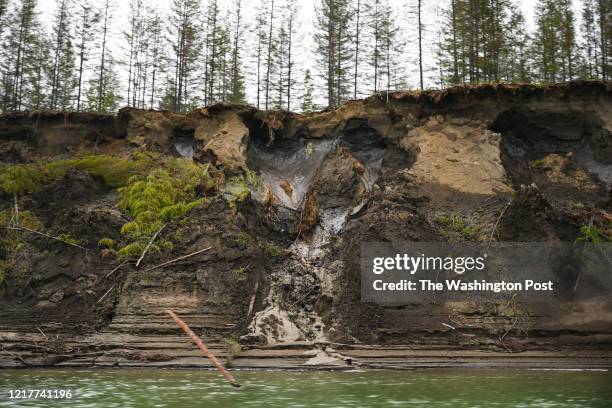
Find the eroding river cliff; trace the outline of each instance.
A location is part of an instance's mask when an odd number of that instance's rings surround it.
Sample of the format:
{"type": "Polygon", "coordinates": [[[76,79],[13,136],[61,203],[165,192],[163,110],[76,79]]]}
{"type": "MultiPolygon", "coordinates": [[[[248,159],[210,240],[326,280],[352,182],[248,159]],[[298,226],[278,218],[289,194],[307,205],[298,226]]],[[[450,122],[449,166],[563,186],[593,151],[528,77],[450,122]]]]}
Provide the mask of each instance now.
{"type": "Polygon", "coordinates": [[[436,367],[445,351],[456,352],[458,360],[480,359],[483,351],[505,355],[512,352],[534,352],[529,365],[539,365],[546,349],[571,367],[587,349],[592,359],[582,365],[606,366],[612,346],[612,301],[527,304],[500,302],[409,303],[392,307],[360,302],[359,258],[361,242],[425,241],[479,242],[496,241],[576,241],[587,227],[606,236],[612,232],[612,95],[610,83],[578,82],[548,87],[518,86],[459,87],[441,91],[397,93],[350,102],[334,110],[302,115],[285,112],[261,112],[246,106],[215,105],[184,114],[123,108],[117,116],[31,112],[0,116],[0,172],[40,171],[37,185],[15,195],[3,190],[0,200],[3,227],[20,225],[48,236],[15,229],[1,239],[0,260],[4,282],[0,290],[0,366],[63,365],[204,365],[163,312],[174,308],[218,353],[240,367],[365,366],[414,366],[417,353],[425,353],[436,367]],[[163,228],[142,232],[141,241],[155,240],[155,248],[136,266],[142,251],[122,257],[134,234],[125,199],[132,175],[152,185],[166,185],[160,169],[172,176],[187,173],[189,201],[179,201],[163,218],[163,228]],[[163,263],[207,248],[211,250],[159,267],[163,263]],[[15,199],[22,217],[15,225],[15,199]]]}

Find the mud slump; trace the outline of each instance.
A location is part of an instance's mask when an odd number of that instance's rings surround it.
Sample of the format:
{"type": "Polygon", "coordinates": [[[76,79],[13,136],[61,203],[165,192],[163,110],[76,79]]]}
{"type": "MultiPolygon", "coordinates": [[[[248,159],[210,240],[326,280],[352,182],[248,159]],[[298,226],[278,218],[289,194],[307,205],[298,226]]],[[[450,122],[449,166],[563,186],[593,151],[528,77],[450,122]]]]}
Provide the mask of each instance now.
{"type": "Polygon", "coordinates": [[[300,341],[326,341],[324,325],[319,312],[326,312],[320,301],[324,283],[330,281],[323,260],[327,255],[325,248],[333,237],[341,232],[349,216],[359,211],[380,175],[386,147],[382,137],[368,125],[367,119],[351,119],[335,137],[328,139],[276,139],[271,141],[266,137],[253,137],[248,150],[248,166],[257,172],[265,188],[272,192],[277,207],[293,212],[295,219],[303,220],[307,211],[315,222],[304,229],[301,222],[296,222],[296,239],[289,248],[290,256],[272,273],[270,289],[266,301],[266,307],[255,315],[250,326],[247,338],[269,344],[300,341]]]}
{"type": "Polygon", "coordinates": [[[299,210],[312,180],[326,157],[337,145],[337,140],[301,139],[284,139],[274,140],[272,144],[261,138],[253,138],[248,150],[248,166],[257,171],[263,183],[268,186],[281,205],[293,210],[299,210]]]}

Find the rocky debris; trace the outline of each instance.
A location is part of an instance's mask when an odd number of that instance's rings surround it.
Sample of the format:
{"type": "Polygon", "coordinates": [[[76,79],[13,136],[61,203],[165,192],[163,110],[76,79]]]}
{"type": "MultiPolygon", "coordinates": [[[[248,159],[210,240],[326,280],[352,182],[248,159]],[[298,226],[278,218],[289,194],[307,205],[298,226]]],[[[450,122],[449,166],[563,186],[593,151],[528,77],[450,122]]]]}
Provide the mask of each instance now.
{"type": "Polygon", "coordinates": [[[310,351],[306,352],[307,355],[311,355],[313,356],[304,363],[305,366],[344,366],[346,365],[339,355],[331,355],[329,351],[325,349],[315,350],[310,351]]]}

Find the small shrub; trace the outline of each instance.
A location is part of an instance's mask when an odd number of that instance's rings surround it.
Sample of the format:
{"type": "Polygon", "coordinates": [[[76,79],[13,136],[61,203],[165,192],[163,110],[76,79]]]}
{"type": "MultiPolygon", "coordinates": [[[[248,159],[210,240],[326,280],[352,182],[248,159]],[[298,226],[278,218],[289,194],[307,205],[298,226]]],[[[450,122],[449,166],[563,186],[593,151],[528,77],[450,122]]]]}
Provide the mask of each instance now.
{"type": "Polygon", "coordinates": [[[476,238],[478,232],[478,228],[473,225],[467,225],[461,215],[457,213],[452,213],[450,214],[442,214],[437,216],[435,220],[438,224],[444,226],[453,231],[462,235],[466,238],[471,239],[476,238]]]}
{"type": "Polygon", "coordinates": [[[44,178],[44,174],[41,168],[34,164],[20,164],[16,165],[11,165],[0,167],[0,189],[11,195],[20,195],[29,192],[33,192],[39,189],[43,182],[44,178]]]}
{"type": "Polygon", "coordinates": [[[455,230],[462,230],[464,227],[464,222],[460,214],[456,213],[449,214],[443,214],[436,217],[436,222],[442,225],[451,227],[455,230]]]}
{"type": "Polygon", "coordinates": [[[576,238],[575,242],[590,242],[597,243],[610,242],[610,238],[604,232],[593,226],[587,226],[585,225],[580,228],[580,235],[576,238]]]}
{"type": "Polygon", "coordinates": [[[119,249],[118,254],[119,259],[125,259],[136,258],[140,257],[146,246],[146,243],[142,242],[133,242],[119,249]]]}
{"type": "Polygon", "coordinates": [[[441,225],[449,225],[452,221],[450,216],[445,214],[441,214],[443,215],[438,215],[435,220],[436,220],[437,223],[441,225]]]}
{"type": "Polygon", "coordinates": [[[116,245],[114,240],[110,238],[103,238],[98,241],[98,246],[102,248],[113,249],[115,246],[116,245]]]}

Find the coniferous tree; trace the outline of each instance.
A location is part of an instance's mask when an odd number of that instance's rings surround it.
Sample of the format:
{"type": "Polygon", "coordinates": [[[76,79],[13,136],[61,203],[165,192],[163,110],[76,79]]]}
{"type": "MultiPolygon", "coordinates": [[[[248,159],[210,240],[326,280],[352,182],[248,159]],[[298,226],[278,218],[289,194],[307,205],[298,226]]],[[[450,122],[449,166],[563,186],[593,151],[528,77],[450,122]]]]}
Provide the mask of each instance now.
{"type": "Polygon", "coordinates": [[[24,89],[25,101],[25,108],[30,111],[38,111],[44,109],[48,104],[46,73],[49,69],[50,53],[50,44],[39,27],[36,27],[37,32],[33,38],[31,54],[30,59],[28,63],[29,67],[28,72],[28,86],[24,89]]]}
{"type": "Polygon", "coordinates": [[[129,4],[128,20],[129,24],[127,29],[123,33],[124,38],[127,43],[126,52],[127,52],[126,61],[128,68],[126,100],[129,106],[138,106],[138,100],[140,93],[140,72],[146,53],[143,49],[145,31],[146,11],[146,7],[143,0],[131,0],[129,4]]]}
{"type": "Polygon", "coordinates": [[[222,24],[220,20],[220,10],[217,0],[211,0],[208,5],[207,14],[207,29],[205,45],[205,73],[204,96],[205,105],[211,104],[215,102],[214,91],[216,84],[218,80],[217,76],[217,72],[220,66],[219,62],[220,58],[220,35],[222,24]]]}
{"type": "Polygon", "coordinates": [[[231,62],[231,39],[229,30],[228,17],[221,19],[216,38],[215,51],[216,56],[215,60],[215,65],[216,79],[213,85],[211,96],[213,102],[219,102],[224,103],[230,100],[231,96],[231,83],[232,79],[231,62]]]}
{"type": "Polygon", "coordinates": [[[149,107],[154,108],[158,96],[157,92],[160,85],[158,79],[164,65],[164,59],[162,43],[162,28],[161,17],[158,13],[153,13],[150,18],[148,24],[148,40],[151,45],[149,46],[151,65],[151,83],[149,89],[149,107]]]}
{"type": "Polygon", "coordinates": [[[527,83],[531,82],[530,65],[530,57],[529,46],[531,39],[526,31],[525,24],[525,19],[521,10],[516,10],[512,15],[507,25],[506,44],[500,52],[500,78],[502,82],[509,82],[527,83]]]}
{"type": "Polygon", "coordinates": [[[606,80],[610,79],[612,72],[612,63],[611,59],[612,51],[612,5],[610,0],[598,0],[598,8],[597,6],[599,26],[600,44],[601,76],[602,80],[606,80]]]}
{"type": "Polygon", "coordinates": [[[96,76],[89,82],[89,86],[85,94],[85,106],[88,111],[102,113],[111,113],[116,111],[119,105],[120,99],[120,85],[118,76],[115,68],[116,64],[111,54],[107,52],[104,66],[100,76],[96,76]]]}
{"type": "Polygon", "coordinates": [[[573,14],[570,0],[540,0],[536,9],[536,30],[533,44],[536,70],[540,81],[553,83],[559,81],[563,81],[573,78],[573,56],[575,52],[575,40],[573,14]]]}
{"type": "Polygon", "coordinates": [[[271,85],[270,85],[276,96],[273,102],[273,107],[278,110],[283,109],[285,92],[286,74],[286,59],[287,55],[286,51],[287,47],[288,35],[285,22],[283,21],[280,26],[276,39],[276,45],[273,49],[273,66],[272,71],[276,75],[271,80],[271,85]]]}
{"type": "MultiPolygon", "coordinates": [[[[411,52],[413,49],[415,54],[414,63],[416,65],[417,85],[419,89],[423,90],[425,86],[425,71],[427,66],[424,60],[426,53],[425,47],[426,41],[426,26],[425,22],[428,11],[426,8],[427,3],[420,0],[413,0],[406,6],[408,21],[408,25],[411,29],[409,39],[406,40],[410,44],[411,52]]],[[[435,54],[438,60],[438,66],[440,66],[443,53],[439,51],[435,54]]],[[[452,12],[452,6],[453,2],[451,2],[451,7],[450,11],[452,12]]],[[[393,12],[389,14],[393,17],[393,12]]],[[[436,81],[441,82],[438,78],[436,81]]],[[[439,9],[436,11],[439,13],[439,9]]],[[[439,71],[436,75],[439,75],[439,71]]]]}
{"type": "Polygon", "coordinates": [[[197,63],[201,46],[199,34],[200,28],[197,18],[200,14],[200,2],[196,0],[174,0],[172,4],[169,29],[170,44],[173,60],[173,66],[171,79],[172,83],[166,89],[174,94],[165,96],[172,110],[181,112],[193,106],[193,101],[189,92],[193,89],[191,82],[194,78],[197,68],[197,63]]]}
{"type": "Polygon", "coordinates": [[[57,6],[52,33],[53,44],[52,55],[53,60],[50,69],[50,93],[49,108],[52,110],[69,110],[73,107],[74,93],[77,81],[75,77],[75,58],[73,44],[73,36],[71,32],[72,18],[72,5],[70,0],[57,0],[57,6]]]}
{"type": "Polygon", "coordinates": [[[508,51],[514,46],[512,36],[517,37],[522,28],[518,28],[524,19],[516,14],[521,12],[515,9],[510,0],[491,0],[487,1],[467,0],[451,0],[444,16],[442,45],[443,64],[446,79],[450,84],[492,82],[499,82],[505,79],[508,73],[506,67],[507,59],[512,52],[521,54],[525,57],[525,37],[521,38],[520,50],[508,51]]]}
{"type": "MultiPolygon", "coordinates": [[[[402,88],[405,82],[404,77],[401,71],[401,64],[399,59],[404,45],[399,37],[399,28],[395,20],[393,11],[389,4],[388,0],[383,3],[383,18],[381,26],[381,45],[382,53],[384,86],[387,96],[391,90],[402,88]]],[[[420,86],[423,90],[423,71],[421,62],[420,67],[420,86]]]]}
{"type": "Polygon", "coordinates": [[[559,0],[558,3],[559,7],[560,19],[559,28],[560,32],[561,54],[561,80],[564,81],[572,80],[574,78],[576,58],[576,39],[574,22],[575,20],[571,0],[559,0]]]}
{"type": "Polygon", "coordinates": [[[287,36],[286,55],[286,76],[287,74],[286,83],[286,109],[291,111],[292,91],[294,87],[294,43],[296,33],[295,33],[297,21],[296,21],[298,10],[298,3],[294,0],[288,0],[285,9],[285,20],[287,36]]]}
{"type": "Polygon", "coordinates": [[[598,30],[598,25],[596,20],[597,14],[597,7],[596,0],[583,0],[581,32],[583,33],[583,39],[582,48],[584,65],[583,63],[582,76],[586,79],[596,79],[600,77],[600,64],[599,64],[601,48],[598,46],[600,38],[598,30]]]}
{"type": "Polygon", "coordinates": [[[313,79],[311,73],[309,69],[307,69],[304,75],[302,96],[301,99],[301,111],[306,113],[314,111],[315,107],[314,102],[314,84],[313,79]]]}
{"type": "Polygon", "coordinates": [[[0,0],[0,44],[7,25],[7,16],[9,7],[9,0],[0,0]]]}
{"type": "Polygon", "coordinates": [[[270,91],[272,86],[271,81],[273,66],[272,55],[273,57],[274,47],[273,34],[274,22],[275,0],[271,0],[270,5],[269,18],[267,42],[266,46],[267,48],[266,68],[265,89],[265,109],[268,110],[270,102],[270,91]]]}
{"type": "Polygon", "coordinates": [[[321,0],[316,10],[317,19],[315,37],[317,60],[322,68],[320,74],[326,85],[328,106],[333,107],[338,106],[349,98],[352,83],[349,78],[352,59],[350,27],[352,15],[348,0],[321,0]]]}
{"type": "MultiPolygon", "coordinates": [[[[88,94],[88,109],[91,110],[95,106],[94,112],[102,112],[105,108],[105,101],[107,93],[105,86],[108,82],[104,77],[108,77],[108,72],[107,41],[109,30],[109,24],[111,17],[111,5],[110,0],[104,0],[104,6],[101,12],[101,27],[100,50],[100,62],[97,66],[97,70],[94,73],[95,80],[91,82],[97,85],[96,93],[97,97],[97,102],[95,105],[93,102],[92,96],[88,94]]],[[[90,87],[90,94],[93,92],[93,87],[90,87]]]]}
{"type": "Polygon", "coordinates": [[[90,51],[92,47],[92,43],[95,38],[96,33],[95,29],[100,17],[98,13],[93,8],[92,4],[87,1],[80,3],[80,9],[78,15],[78,24],[79,30],[78,34],[78,39],[76,47],[78,62],[77,96],[76,103],[76,110],[80,112],[82,105],[82,92],[84,80],[84,74],[87,67],[86,64],[90,56],[90,51]]]}
{"type": "Polygon", "coordinates": [[[362,33],[362,29],[363,19],[362,21],[363,7],[362,0],[356,0],[354,12],[355,19],[354,48],[354,63],[353,86],[353,99],[357,99],[358,95],[358,83],[360,76],[360,53],[362,44],[361,41],[363,40],[362,33]]]}
{"type": "Polygon", "coordinates": [[[256,15],[255,26],[255,30],[256,42],[254,58],[255,59],[256,79],[256,105],[258,109],[261,107],[261,102],[263,87],[264,50],[268,41],[267,32],[264,28],[267,20],[266,15],[268,8],[265,2],[262,2],[256,15]]]}
{"type": "Polygon", "coordinates": [[[1,105],[2,111],[18,111],[28,107],[27,96],[32,76],[38,72],[38,68],[42,68],[44,61],[40,60],[37,48],[40,27],[37,16],[35,0],[22,0],[14,5],[14,11],[6,16],[7,28],[2,39],[1,58],[2,62],[1,105]]]}
{"type": "Polygon", "coordinates": [[[380,78],[382,45],[383,41],[382,36],[382,28],[384,17],[384,11],[380,0],[374,0],[369,11],[369,22],[370,34],[372,41],[371,48],[370,64],[372,71],[372,92],[377,93],[380,88],[380,78]]]}
{"type": "Polygon", "coordinates": [[[244,37],[244,20],[242,12],[242,0],[234,0],[233,41],[231,63],[231,91],[230,102],[233,103],[240,104],[245,103],[246,99],[243,74],[241,67],[241,50],[244,37]]]}

